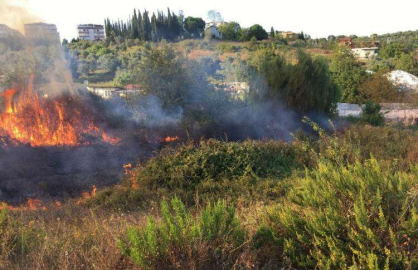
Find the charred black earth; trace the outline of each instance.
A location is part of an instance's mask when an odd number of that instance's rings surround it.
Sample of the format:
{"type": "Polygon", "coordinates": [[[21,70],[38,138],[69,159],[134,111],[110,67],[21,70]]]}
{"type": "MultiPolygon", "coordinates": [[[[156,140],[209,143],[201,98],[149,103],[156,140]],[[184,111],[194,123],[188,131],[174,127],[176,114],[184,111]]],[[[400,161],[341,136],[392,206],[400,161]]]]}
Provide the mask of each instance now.
{"type": "Polygon", "coordinates": [[[116,145],[98,144],[74,147],[42,147],[34,148],[28,145],[10,146],[0,148],[0,201],[12,204],[25,203],[28,198],[35,198],[45,200],[63,200],[80,196],[83,191],[91,191],[93,185],[100,187],[112,185],[118,182],[123,174],[123,165],[147,159],[159,146],[151,144],[142,144],[129,142],[116,145]]]}

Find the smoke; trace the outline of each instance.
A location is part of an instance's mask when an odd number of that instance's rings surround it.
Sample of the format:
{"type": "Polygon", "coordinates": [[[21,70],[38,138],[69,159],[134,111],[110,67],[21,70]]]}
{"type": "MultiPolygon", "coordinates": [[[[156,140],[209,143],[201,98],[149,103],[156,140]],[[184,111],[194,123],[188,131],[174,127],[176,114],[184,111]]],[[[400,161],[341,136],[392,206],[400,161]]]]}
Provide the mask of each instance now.
{"type": "Polygon", "coordinates": [[[17,30],[23,34],[24,34],[24,24],[30,23],[41,22],[42,20],[37,16],[33,14],[28,11],[28,0],[0,0],[0,24],[4,24],[12,28],[17,30]]]}
{"type": "Polygon", "coordinates": [[[157,97],[153,96],[149,96],[140,100],[137,105],[139,107],[134,112],[132,118],[136,122],[149,128],[155,128],[169,126],[173,126],[178,125],[181,121],[183,113],[183,109],[179,107],[177,110],[173,110],[169,113],[163,109],[160,102],[157,97]]]}

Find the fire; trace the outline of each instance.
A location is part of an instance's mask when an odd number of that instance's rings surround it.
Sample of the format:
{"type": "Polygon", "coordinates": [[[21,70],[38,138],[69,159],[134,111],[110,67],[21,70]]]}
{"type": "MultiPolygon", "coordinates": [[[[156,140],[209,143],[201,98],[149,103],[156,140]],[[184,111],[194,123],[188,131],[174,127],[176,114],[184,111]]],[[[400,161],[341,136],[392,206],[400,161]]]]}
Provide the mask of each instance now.
{"type": "Polygon", "coordinates": [[[137,171],[133,166],[132,164],[127,164],[123,166],[124,168],[125,174],[128,178],[131,183],[131,188],[135,190],[137,190],[139,189],[139,185],[137,181],[137,171]]]}
{"type": "Polygon", "coordinates": [[[87,192],[84,192],[82,193],[82,197],[83,199],[87,199],[96,197],[97,187],[94,185],[93,184],[92,191],[91,193],[87,192]]]}
{"type": "Polygon", "coordinates": [[[174,142],[179,140],[179,137],[178,136],[174,137],[167,136],[165,139],[162,140],[167,143],[174,142]]]}
{"type": "MultiPolygon", "coordinates": [[[[41,200],[34,198],[36,199],[33,199],[29,198],[26,203],[26,205],[18,206],[13,206],[3,203],[3,205],[0,205],[0,210],[6,209],[10,211],[35,211],[40,210],[45,211],[48,209],[47,208],[43,203],[41,200]]],[[[61,204],[57,204],[54,206],[59,207],[61,206],[61,204]]]]}
{"type": "Polygon", "coordinates": [[[85,137],[98,138],[107,143],[116,144],[121,140],[114,138],[108,135],[95,125],[93,114],[87,106],[81,103],[81,101],[76,97],[68,95],[57,98],[39,98],[38,93],[33,92],[33,84],[34,76],[31,76],[29,86],[25,89],[21,90],[15,89],[9,89],[2,94],[4,105],[3,113],[0,114],[0,136],[7,136],[14,141],[25,144],[29,144],[33,147],[50,146],[74,146],[88,143],[85,137]]]}

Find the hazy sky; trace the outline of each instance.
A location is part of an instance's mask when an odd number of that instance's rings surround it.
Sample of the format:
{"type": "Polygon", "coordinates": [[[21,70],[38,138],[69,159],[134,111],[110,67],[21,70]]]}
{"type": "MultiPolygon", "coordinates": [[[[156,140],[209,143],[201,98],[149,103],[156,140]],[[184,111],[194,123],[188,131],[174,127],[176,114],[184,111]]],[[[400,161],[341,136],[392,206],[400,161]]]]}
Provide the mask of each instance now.
{"type": "Polygon", "coordinates": [[[182,9],[186,16],[197,16],[206,19],[207,11],[214,9],[220,11],[226,21],[238,21],[244,28],[259,22],[268,31],[272,25],[276,30],[304,31],[314,37],[325,37],[331,34],[347,34],[366,35],[411,30],[418,30],[418,0],[319,0],[258,0],[254,1],[220,0],[193,1],[189,0],[72,0],[26,0],[31,11],[40,17],[46,22],[57,24],[62,38],[72,38],[76,36],[76,25],[84,23],[103,23],[104,18],[109,17],[113,19],[126,19],[133,13],[133,8],[146,9],[150,11],[165,10],[169,6],[175,13],[182,9]]]}

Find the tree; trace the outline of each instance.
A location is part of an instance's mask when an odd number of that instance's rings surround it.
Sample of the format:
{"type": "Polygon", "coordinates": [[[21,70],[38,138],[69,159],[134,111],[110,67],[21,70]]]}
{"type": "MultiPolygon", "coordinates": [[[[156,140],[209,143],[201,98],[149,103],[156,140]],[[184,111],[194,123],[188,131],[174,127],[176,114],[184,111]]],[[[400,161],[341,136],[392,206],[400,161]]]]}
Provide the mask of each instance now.
{"type": "Polygon", "coordinates": [[[237,41],[239,38],[239,32],[241,29],[239,23],[235,22],[228,22],[230,23],[225,23],[219,26],[218,29],[221,35],[222,39],[227,40],[233,41],[237,41]]]}
{"type": "Polygon", "coordinates": [[[339,97],[339,89],[333,82],[328,66],[325,60],[321,58],[313,58],[309,55],[301,51],[298,51],[297,58],[297,64],[288,63],[283,56],[278,55],[274,50],[270,49],[257,51],[250,59],[249,64],[252,70],[252,75],[249,80],[250,86],[250,95],[253,101],[264,100],[280,102],[304,112],[315,112],[332,113],[334,110],[339,97]]]}
{"type": "Polygon", "coordinates": [[[354,103],[358,103],[360,98],[359,93],[359,88],[362,82],[366,79],[367,75],[365,71],[356,61],[354,57],[348,49],[339,47],[332,58],[331,65],[331,71],[333,75],[333,81],[340,87],[341,91],[341,102],[354,103]]]}
{"type": "Polygon", "coordinates": [[[399,58],[398,57],[395,61],[395,69],[404,71],[415,74],[418,74],[418,66],[416,61],[414,58],[414,54],[412,53],[408,54],[404,53],[402,53],[399,58]]]}
{"type": "Polygon", "coordinates": [[[113,73],[115,72],[117,67],[119,64],[119,63],[116,58],[113,54],[106,54],[102,55],[98,58],[97,63],[99,68],[104,70],[109,73],[113,73]]]}
{"type": "Polygon", "coordinates": [[[379,56],[384,59],[386,59],[393,58],[398,59],[406,52],[405,47],[405,45],[400,43],[391,43],[383,45],[379,52],[379,56]]]}
{"type": "Polygon", "coordinates": [[[207,15],[208,20],[211,22],[222,22],[224,21],[222,16],[220,12],[216,10],[210,10],[207,15]]]}
{"type": "Polygon", "coordinates": [[[118,69],[116,72],[115,79],[114,77],[113,83],[117,86],[121,87],[125,87],[126,85],[134,83],[134,76],[131,71],[124,69],[118,69]]]}
{"type": "Polygon", "coordinates": [[[204,20],[200,18],[192,17],[187,17],[185,20],[185,29],[191,36],[196,37],[200,37],[204,31],[205,29],[206,24],[204,20]]]}
{"type": "Polygon", "coordinates": [[[189,81],[182,64],[182,60],[178,54],[167,44],[163,44],[160,48],[154,47],[146,47],[143,52],[141,59],[135,71],[135,82],[140,84],[145,94],[156,96],[162,104],[163,109],[174,109],[184,105],[186,94],[186,84],[189,81]]]}
{"type": "Polygon", "coordinates": [[[275,31],[273,27],[271,27],[270,33],[270,37],[273,38],[275,37],[275,31]]]}
{"type": "Polygon", "coordinates": [[[398,102],[401,97],[401,94],[393,84],[393,83],[389,81],[383,72],[379,72],[372,75],[366,80],[362,83],[359,89],[359,94],[361,99],[360,104],[367,100],[377,103],[388,102],[398,102]]]}
{"type": "Polygon", "coordinates": [[[268,38],[268,34],[261,25],[256,24],[252,26],[251,26],[248,31],[248,37],[250,40],[253,36],[254,37],[258,40],[263,40],[268,38]]]}
{"type": "Polygon", "coordinates": [[[378,104],[371,101],[366,101],[364,108],[362,108],[361,121],[365,123],[369,124],[373,126],[383,126],[385,122],[384,116],[381,112],[381,106],[378,104]]]}

